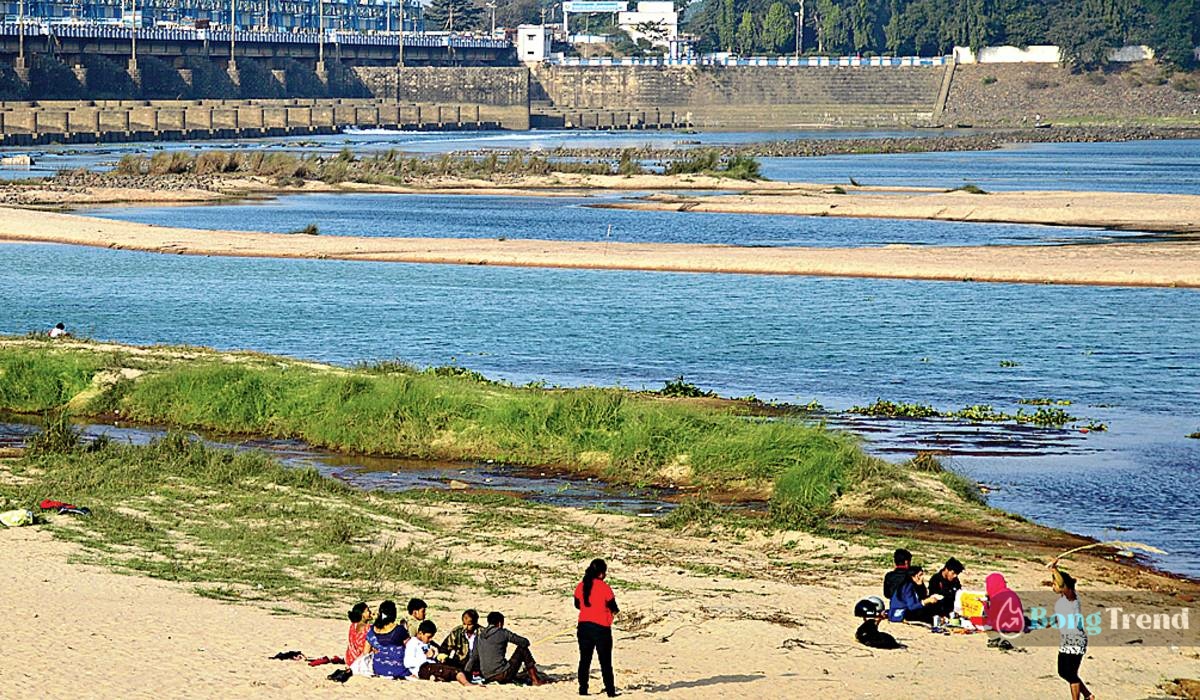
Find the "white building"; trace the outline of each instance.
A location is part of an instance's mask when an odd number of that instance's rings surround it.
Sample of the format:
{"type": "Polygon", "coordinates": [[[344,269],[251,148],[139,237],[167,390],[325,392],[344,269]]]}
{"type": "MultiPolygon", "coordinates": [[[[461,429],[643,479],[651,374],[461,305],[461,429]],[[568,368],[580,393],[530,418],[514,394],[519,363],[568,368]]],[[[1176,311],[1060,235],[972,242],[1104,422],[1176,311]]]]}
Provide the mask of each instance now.
{"type": "Polygon", "coordinates": [[[635,11],[622,11],[618,13],[618,26],[634,40],[645,39],[655,46],[667,47],[678,35],[678,15],[671,0],[651,0],[637,3],[635,11]]]}
{"type": "Polygon", "coordinates": [[[535,25],[523,24],[518,26],[516,42],[519,60],[523,62],[532,63],[545,61],[551,52],[551,46],[552,36],[549,27],[542,25],[535,25]]]}

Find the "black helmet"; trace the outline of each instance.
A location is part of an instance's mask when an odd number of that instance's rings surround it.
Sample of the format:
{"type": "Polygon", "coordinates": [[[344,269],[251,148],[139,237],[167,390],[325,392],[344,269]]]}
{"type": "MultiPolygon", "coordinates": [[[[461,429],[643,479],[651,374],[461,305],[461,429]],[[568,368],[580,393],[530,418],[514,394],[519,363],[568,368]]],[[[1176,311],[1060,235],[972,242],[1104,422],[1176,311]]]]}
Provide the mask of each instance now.
{"type": "Polygon", "coordinates": [[[886,607],[883,601],[877,595],[862,599],[858,602],[854,609],[854,616],[862,618],[875,618],[884,615],[886,611],[886,607]]]}

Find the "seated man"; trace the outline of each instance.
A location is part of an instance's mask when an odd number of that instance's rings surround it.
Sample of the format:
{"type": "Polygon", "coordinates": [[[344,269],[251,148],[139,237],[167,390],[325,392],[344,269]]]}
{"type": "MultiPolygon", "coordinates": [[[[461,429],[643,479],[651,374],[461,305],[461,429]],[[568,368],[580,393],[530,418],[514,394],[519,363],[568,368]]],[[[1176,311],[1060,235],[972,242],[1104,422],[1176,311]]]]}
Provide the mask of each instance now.
{"type": "Polygon", "coordinates": [[[446,682],[457,680],[461,685],[470,685],[468,678],[461,670],[449,665],[433,661],[437,653],[437,646],[431,643],[437,628],[432,621],[422,621],[411,638],[405,643],[404,664],[413,677],[423,680],[431,679],[446,682]]]}
{"type": "Polygon", "coordinates": [[[909,578],[908,570],[911,564],[912,555],[908,550],[901,548],[894,551],[894,560],[895,568],[886,574],[883,581],[883,598],[890,601],[895,593],[909,578]]]}
{"type": "Polygon", "coordinates": [[[479,673],[486,682],[513,683],[522,680],[522,666],[532,685],[541,685],[543,681],[539,676],[529,647],[530,641],[504,628],[505,618],[501,612],[490,612],[487,618],[488,627],[479,632],[475,644],[470,653],[465,669],[467,674],[479,673]],[[506,657],[509,642],[517,646],[510,659],[506,657]]]}
{"type": "Polygon", "coordinates": [[[928,586],[929,593],[942,596],[942,600],[933,606],[936,615],[948,617],[954,609],[954,603],[957,592],[962,588],[959,576],[966,568],[957,558],[951,557],[946,562],[942,569],[930,578],[928,586]]]}
{"type": "Polygon", "coordinates": [[[888,617],[891,622],[919,622],[932,623],[934,612],[932,606],[936,604],[941,600],[940,596],[934,595],[929,595],[924,584],[924,573],[922,567],[916,566],[908,568],[909,579],[893,593],[890,603],[888,617]]]}
{"type": "Polygon", "coordinates": [[[464,668],[477,639],[479,631],[479,616],[477,610],[469,609],[462,614],[462,624],[454,628],[445,639],[441,646],[441,651],[446,657],[444,662],[459,668],[464,668]]]}

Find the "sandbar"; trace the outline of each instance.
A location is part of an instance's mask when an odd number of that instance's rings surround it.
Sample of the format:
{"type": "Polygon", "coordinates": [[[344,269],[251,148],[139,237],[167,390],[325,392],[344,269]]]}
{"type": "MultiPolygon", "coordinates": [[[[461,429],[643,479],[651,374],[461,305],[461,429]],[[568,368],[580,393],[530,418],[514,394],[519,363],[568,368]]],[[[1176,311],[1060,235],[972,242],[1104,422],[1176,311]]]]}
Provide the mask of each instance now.
{"type": "Polygon", "coordinates": [[[729,245],[554,241],[519,239],[397,238],[349,236],[317,236],[172,228],[27,209],[0,208],[0,240],[69,244],[173,254],[252,257],[330,259],[366,261],[714,273],[728,273],[1127,286],[1200,287],[1200,242],[1114,243],[1099,245],[933,247],[899,245],[871,248],[738,247],[729,245]]]}

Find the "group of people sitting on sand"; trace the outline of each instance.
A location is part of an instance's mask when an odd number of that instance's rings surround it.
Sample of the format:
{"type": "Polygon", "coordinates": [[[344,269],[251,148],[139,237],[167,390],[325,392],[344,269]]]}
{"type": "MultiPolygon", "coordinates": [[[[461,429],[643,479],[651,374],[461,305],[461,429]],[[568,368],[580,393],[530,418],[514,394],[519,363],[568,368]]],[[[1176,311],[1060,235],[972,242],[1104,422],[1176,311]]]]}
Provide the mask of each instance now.
{"type": "MultiPolygon", "coordinates": [[[[350,624],[345,662],[348,667],[330,674],[331,679],[344,682],[353,675],[457,682],[463,685],[491,683],[526,683],[537,686],[545,682],[531,653],[529,640],[507,629],[505,615],[497,610],[487,614],[486,627],[481,627],[479,613],[471,608],[461,614],[461,623],[444,636],[440,644],[434,643],[439,627],[429,618],[426,601],[416,598],[408,602],[406,617],[400,620],[396,604],[389,600],[382,602],[374,613],[365,602],[356,603],[349,612],[350,624]]],[[[573,605],[578,610],[576,632],[580,654],[578,670],[579,694],[588,695],[592,657],[598,658],[606,696],[617,697],[612,661],[614,616],[619,612],[614,593],[607,583],[607,563],[602,559],[593,559],[572,593],[573,605]]]]}
{"type": "MultiPolygon", "coordinates": [[[[859,601],[855,607],[855,616],[863,620],[856,632],[856,640],[867,646],[883,649],[896,649],[902,647],[893,636],[879,629],[879,623],[885,619],[893,623],[925,623],[935,632],[945,632],[944,626],[953,623],[968,630],[988,631],[994,634],[988,645],[1012,649],[1007,637],[1030,631],[1034,626],[1026,615],[1020,598],[1000,573],[991,573],[985,579],[986,594],[964,594],[960,577],[966,568],[961,561],[951,556],[926,584],[924,567],[912,565],[912,553],[902,548],[894,552],[894,567],[883,578],[883,598],[872,596],[859,601]]],[[[1058,568],[1058,559],[1050,564],[1053,590],[1060,596],[1055,606],[1054,624],[1062,635],[1057,665],[1059,676],[1069,684],[1073,700],[1094,698],[1078,674],[1088,641],[1074,578],[1058,568]]]]}
{"type": "Polygon", "coordinates": [[[485,627],[481,627],[479,613],[472,608],[463,612],[460,625],[453,628],[438,645],[435,640],[439,627],[428,617],[428,606],[422,599],[414,598],[408,602],[406,618],[399,619],[397,605],[389,600],[382,602],[375,614],[366,603],[360,602],[349,611],[350,626],[345,661],[350,672],[342,680],[352,675],[433,680],[471,685],[473,678],[478,682],[507,683],[525,682],[539,686],[542,682],[530,649],[530,641],[506,628],[504,614],[496,610],[488,614],[485,627]]]}

